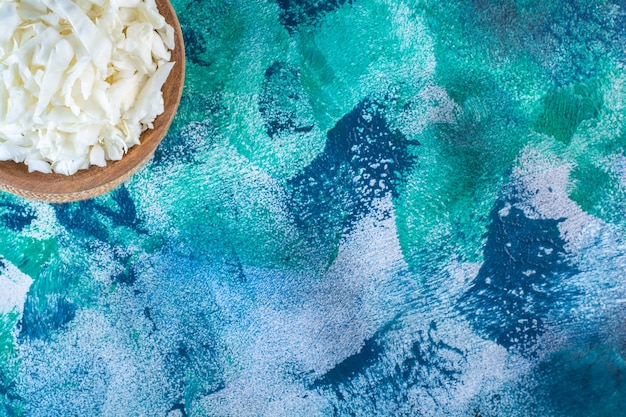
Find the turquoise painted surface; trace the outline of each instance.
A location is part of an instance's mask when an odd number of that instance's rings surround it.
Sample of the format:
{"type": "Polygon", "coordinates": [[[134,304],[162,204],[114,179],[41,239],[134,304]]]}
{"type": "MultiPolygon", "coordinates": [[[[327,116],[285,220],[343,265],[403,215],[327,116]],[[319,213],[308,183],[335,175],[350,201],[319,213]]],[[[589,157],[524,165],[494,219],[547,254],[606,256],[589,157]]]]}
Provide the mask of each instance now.
{"type": "Polygon", "coordinates": [[[626,416],[625,248],[626,174],[625,4],[621,1],[427,1],[358,0],[174,1],[186,41],[187,65],[186,83],[179,114],[153,161],[119,189],[89,201],[57,206],[0,194],[0,416],[626,416]]]}

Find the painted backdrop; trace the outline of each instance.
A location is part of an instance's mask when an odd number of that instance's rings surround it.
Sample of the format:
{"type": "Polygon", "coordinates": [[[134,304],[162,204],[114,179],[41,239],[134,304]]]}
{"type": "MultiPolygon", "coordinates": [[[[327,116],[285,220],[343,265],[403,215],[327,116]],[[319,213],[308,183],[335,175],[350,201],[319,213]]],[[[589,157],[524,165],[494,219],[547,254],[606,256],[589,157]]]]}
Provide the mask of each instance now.
{"type": "Polygon", "coordinates": [[[105,196],[73,204],[51,205],[0,194],[0,416],[369,416],[542,416],[626,416],[626,154],[626,3],[622,0],[249,0],[173,0],[185,34],[188,73],[182,103],[169,134],[151,162],[123,186],[105,196]]]}

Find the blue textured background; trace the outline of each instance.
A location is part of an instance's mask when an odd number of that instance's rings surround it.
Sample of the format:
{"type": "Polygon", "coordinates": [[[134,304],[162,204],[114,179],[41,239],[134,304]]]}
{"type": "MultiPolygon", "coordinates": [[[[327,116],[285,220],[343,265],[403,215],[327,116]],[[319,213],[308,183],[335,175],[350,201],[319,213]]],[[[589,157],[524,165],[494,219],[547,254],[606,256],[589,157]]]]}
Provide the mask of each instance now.
{"type": "Polygon", "coordinates": [[[514,1],[348,0],[174,0],[186,43],[187,73],[182,103],[171,130],[151,162],[123,186],[104,196],[74,204],[50,205],[0,193],[0,416],[494,416],[626,416],[626,221],[626,75],[626,3],[621,0],[514,1]]]}

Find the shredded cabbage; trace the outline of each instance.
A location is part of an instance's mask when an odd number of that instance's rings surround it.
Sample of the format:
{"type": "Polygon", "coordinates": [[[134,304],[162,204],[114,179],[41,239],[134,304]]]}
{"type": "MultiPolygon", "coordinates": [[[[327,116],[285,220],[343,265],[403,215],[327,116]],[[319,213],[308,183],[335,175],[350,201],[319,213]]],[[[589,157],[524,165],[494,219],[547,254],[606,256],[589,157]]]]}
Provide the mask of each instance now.
{"type": "Polygon", "coordinates": [[[20,0],[8,2],[0,0],[0,126],[0,159],[26,163],[30,171],[53,172],[71,175],[92,165],[105,166],[108,160],[120,160],[129,148],[140,143],[139,137],[143,131],[153,127],[153,122],[164,109],[161,89],[174,65],[170,60],[174,46],[173,29],[159,13],[154,0],[20,0]]]}

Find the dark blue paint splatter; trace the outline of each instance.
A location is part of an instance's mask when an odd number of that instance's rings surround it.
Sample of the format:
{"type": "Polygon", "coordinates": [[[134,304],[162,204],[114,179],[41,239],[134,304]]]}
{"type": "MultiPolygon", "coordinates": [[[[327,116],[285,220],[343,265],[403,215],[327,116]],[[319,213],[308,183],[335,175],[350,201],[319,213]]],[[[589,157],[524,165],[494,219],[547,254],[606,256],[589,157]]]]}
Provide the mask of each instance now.
{"type": "Polygon", "coordinates": [[[207,51],[202,33],[190,26],[181,26],[181,30],[183,35],[183,39],[185,47],[185,57],[187,59],[195,64],[208,67],[210,63],[204,56],[207,51]]]}
{"type": "Polygon", "coordinates": [[[354,0],[278,0],[278,3],[281,8],[281,12],[279,18],[281,23],[288,31],[292,33],[296,31],[300,25],[313,25],[319,22],[325,14],[333,11],[347,3],[350,3],[354,0]]]}
{"type": "Polygon", "coordinates": [[[134,260],[133,256],[129,255],[123,255],[115,254],[114,258],[123,265],[122,271],[113,278],[113,282],[125,285],[133,285],[137,280],[139,275],[135,263],[132,261],[134,260]]]}
{"type": "Polygon", "coordinates": [[[107,241],[109,236],[106,225],[102,221],[107,218],[113,226],[123,226],[132,228],[138,234],[145,233],[137,214],[136,208],[134,202],[125,186],[121,186],[110,193],[111,200],[115,203],[112,208],[93,199],[67,204],[57,204],[52,206],[55,208],[57,218],[60,224],[73,233],[87,237],[93,237],[101,241],[107,241]]]}
{"type": "Polygon", "coordinates": [[[23,316],[21,326],[20,337],[24,337],[38,339],[46,339],[54,331],[60,328],[74,319],[76,311],[76,307],[74,303],[61,296],[57,297],[53,300],[45,300],[45,308],[40,308],[38,300],[29,294],[25,302],[23,316]]]}
{"type": "Polygon", "coordinates": [[[0,205],[0,209],[4,209],[4,213],[0,214],[0,219],[5,227],[17,232],[21,232],[24,228],[29,226],[36,217],[31,208],[25,205],[12,203],[8,201],[3,201],[0,205]]]}
{"type": "Polygon", "coordinates": [[[138,233],[144,233],[145,231],[141,226],[141,221],[138,217],[135,204],[128,190],[125,186],[119,187],[111,193],[111,198],[117,204],[112,208],[105,205],[96,205],[95,209],[104,215],[110,218],[116,226],[123,226],[132,228],[138,233]]]}
{"type": "Polygon", "coordinates": [[[480,333],[509,349],[517,349],[526,353],[531,352],[537,337],[545,331],[546,320],[564,295],[555,289],[560,282],[576,271],[566,260],[565,242],[560,236],[558,225],[562,220],[528,218],[521,209],[516,206],[516,199],[507,200],[499,198],[490,215],[491,223],[488,229],[487,240],[484,250],[484,262],[471,287],[461,299],[461,306],[474,328],[480,333]]]}
{"type": "Polygon", "coordinates": [[[431,322],[427,331],[417,331],[416,339],[406,353],[405,357],[392,368],[387,368],[385,364],[386,346],[391,332],[396,331],[396,323],[392,323],[379,331],[368,341],[360,352],[346,359],[312,384],[310,388],[321,390],[333,396],[333,416],[354,416],[354,411],[345,400],[358,398],[359,403],[366,404],[372,415],[422,415],[424,411],[417,408],[408,409],[410,390],[420,388],[425,393],[437,392],[459,382],[462,373],[461,368],[465,360],[465,352],[444,342],[438,335],[436,322],[431,322]],[[380,409],[379,404],[384,404],[385,409],[380,409]]]}
{"type": "Polygon", "coordinates": [[[316,380],[312,387],[318,387],[349,383],[356,375],[362,374],[371,366],[379,360],[383,353],[383,349],[381,345],[381,338],[382,334],[378,333],[371,338],[366,340],[360,351],[348,357],[334,367],[322,376],[316,380]]]}
{"type": "Polygon", "coordinates": [[[206,56],[207,50],[206,41],[203,34],[205,32],[204,27],[198,27],[196,20],[204,17],[206,22],[210,21],[208,16],[206,16],[206,4],[201,0],[193,0],[186,6],[188,13],[179,14],[179,20],[185,48],[185,56],[188,61],[194,64],[207,67],[211,65],[206,56]]]}
{"type": "Polygon", "coordinates": [[[69,204],[55,205],[56,216],[59,223],[73,233],[85,236],[92,236],[102,241],[106,241],[108,234],[106,228],[95,216],[95,203],[91,200],[69,204]]]}
{"type": "Polygon", "coordinates": [[[144,310],[144,315],[146,318],[152,325],[151,333],[157,331],[157,327],[152,316],[151,311],[149,307],[145,307],[144,310]]]}
{"type": "Polygon", "coordinates": [[[287,182],[287,188],[291,195],[289,204],[295,218],[296,225],[314,239],[318,238],[323,242],[337,242],[340,237],[352,227],[357,220],[370,212],[374,201],[388,195],[397,196],[402,180],[403,174],[414,166],[416,160],[409,151],[409,146],[419,144],[408,140],[400,133],[390,129],[380,106],[366,99],[361,102],[328,132],[326,145],[323,152],[306,168],[287,182]]]}

